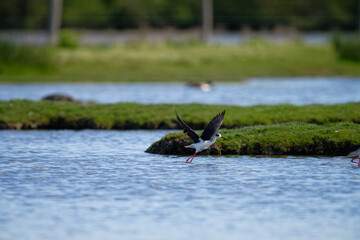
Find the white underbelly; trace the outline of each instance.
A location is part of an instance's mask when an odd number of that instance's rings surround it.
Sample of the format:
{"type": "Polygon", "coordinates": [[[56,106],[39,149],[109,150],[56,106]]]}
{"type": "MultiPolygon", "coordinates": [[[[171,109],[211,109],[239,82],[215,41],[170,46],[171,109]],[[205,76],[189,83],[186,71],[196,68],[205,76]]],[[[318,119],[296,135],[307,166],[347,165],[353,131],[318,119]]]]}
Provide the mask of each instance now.
{"type": "Polygon", "coordinates": [[[208,148],[214,143],[210,141],[206,141],[204,142],[200,142],[196,144],[198,146],[195,146],[196,151],[199,152],[208,148]]]}

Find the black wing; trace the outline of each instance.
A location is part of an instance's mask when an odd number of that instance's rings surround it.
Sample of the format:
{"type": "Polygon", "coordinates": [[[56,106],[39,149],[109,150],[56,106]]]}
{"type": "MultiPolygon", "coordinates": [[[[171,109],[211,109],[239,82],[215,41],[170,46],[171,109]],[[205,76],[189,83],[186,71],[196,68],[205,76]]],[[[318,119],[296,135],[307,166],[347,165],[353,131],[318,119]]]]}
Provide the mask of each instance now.
{"type": "Polygon", "coordinates": [[[199,137],[195,132],[195,131],[188,126],[179,116],[176,111],[176,116],[178,121],[180,125],[183,129],[186,134],[187,132],[187,134],[195,143],[199,142],[199,137]]]}
{"type": "Polygon", "coordinates": [[[213,118],[208,124],[204,130],[201,136],[202,139],[205,140],[210,140],[219,129],[223,121],[225,113],[225,109],[222,113],[220,113],[213,118]]]}

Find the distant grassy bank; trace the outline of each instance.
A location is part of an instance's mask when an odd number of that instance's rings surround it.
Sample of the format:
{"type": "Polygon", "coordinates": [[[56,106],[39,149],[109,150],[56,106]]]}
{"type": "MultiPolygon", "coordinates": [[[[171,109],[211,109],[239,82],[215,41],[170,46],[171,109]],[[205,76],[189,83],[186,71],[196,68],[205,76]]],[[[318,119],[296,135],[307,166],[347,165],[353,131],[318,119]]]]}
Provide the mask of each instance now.
{"type": "Polygon", "coordinates": [[[0,82],[122,82],[135,81],[139,82],[154,81],[166,82],[173,81],[238,81],[252,77],[310,76],[360,76],[360,67],[358,63],[339,59],[331,45],[307,45],[299,41],[289,42],[281,44],[270,43],[260,40],[254,40],[237,46],[204,45],[198,42],[149,44],[138,42],[125,44],[116,46],[64,48],[56,48],[52,49],[38,48],[34,51],[27,48],[13,48],[5,44],[0,53],[0,82]]]}
{"type": "Polygon", "coordinates": [[[321,125],[343,122],[347,122],[360,123],[360,103],[353,103],[330,105],[311,105],[307,106],[277,105],[268,106],[264,105],[246,107],[193,104],[176,105],[170,104],[154,104],[148,105],[133,103],[99,104],[88,104],[64,102],[42,101],[15,100],[13,101],[0,101],[0,128],[5,129],[83,129],[87,128],[94,129],[178,129],[177,122],[175,116],[175,107],[182,118],[195,129],[203,129],[209,120],[216,114],[226,108],[226,116],[223,124],[223,128],[237,128],[247,126],[266,125],[296,121],[310,123],[323,124],[321,125]]]}
{"type": "MultiPolygon", "coordinates": [[[[264,126],[254,126],[228,130],[220,130],[223,138],[217,140],[215,144],[201,154],[226,155],[346,155],[350,152],[360,147],[360,125],[352,123],[340,123],[328,125],[318,125],[301,122],[288,122],[290,123],[275,124],[264,126]]],[[[189,155],[194,153],[193,149],[183,148],[192,142],[188,136],[181,132],[169,134],[151,145],[146,151],[150,153],[167,154],[185,154],[189,155]]]]}

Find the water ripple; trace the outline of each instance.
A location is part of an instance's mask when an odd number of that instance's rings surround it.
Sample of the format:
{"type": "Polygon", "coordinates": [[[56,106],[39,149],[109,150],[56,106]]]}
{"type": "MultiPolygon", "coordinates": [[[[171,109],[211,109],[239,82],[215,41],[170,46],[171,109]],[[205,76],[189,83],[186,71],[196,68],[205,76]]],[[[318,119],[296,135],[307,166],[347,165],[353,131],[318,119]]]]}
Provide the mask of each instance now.
{"type": "Polygon", "coordinates": [[[358,239],[360,232],[358,227],[360,212],[357,202],[360,198],[359,169],[343,157],[298,157],[232,156],[228,157],[200,156],[196,157],[193,164],[184,163],[186,156],[163,156],[144,153],[149,144],[169,131],[66,131],[0,131],[0,239],[186,239],[290,239],[358,239]]]}

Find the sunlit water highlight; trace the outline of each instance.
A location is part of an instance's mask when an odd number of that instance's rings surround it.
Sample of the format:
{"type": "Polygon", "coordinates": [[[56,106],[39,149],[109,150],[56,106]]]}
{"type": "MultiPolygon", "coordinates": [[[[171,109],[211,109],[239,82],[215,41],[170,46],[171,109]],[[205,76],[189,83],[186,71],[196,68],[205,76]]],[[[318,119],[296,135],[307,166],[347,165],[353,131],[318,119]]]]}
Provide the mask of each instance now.
{"type": "Polygon", "coordinates": [[[154,239],[327,239],[360,239],[360,176],[360,168],[343,157],[277,157],[235,156],[231,157],[197,156],[192,164],[184,164],[185,156],[163,156],[144,153],[144,149],[169,131],[67,131],[0,131],[0,239],[154,239]]]}
{"type": "Polygon", "coordinates": [[[204,92],[197,88],[187,86],[183,83],[109,83],[103,84],[99,83],[75,84],[50,84],[46,83],[36,84],[0,84],[0,100],[21,99],[39,100],[49,94],[58,93],[68,94],[78,100],[83,101],[95,101],[99,103],[132,102],[147,104],[168,103],[172,104],[189,103],[220,104],[229,105],[240,105],[245,106],[263,104],[279,104],[283,103],[299,105],[312,104],[331,104],[351,102],[360,102],[360,94],[356,93],[355,89],[360,89],[360,78],[311,78],[301,77],[303,78],[253,79],[248,81],[237,83],[219,83],[215,84],[211,91],[204,92]]]}

